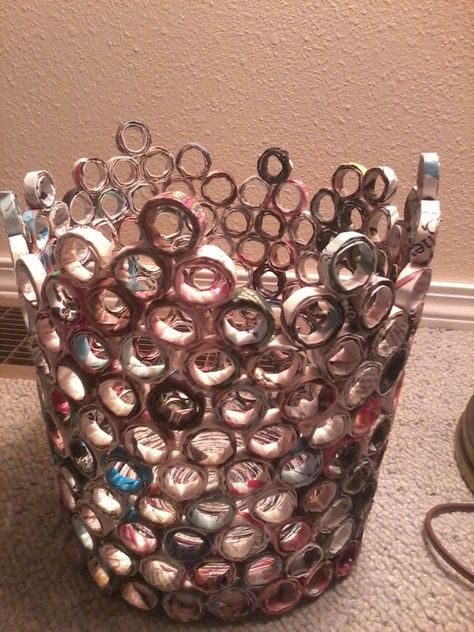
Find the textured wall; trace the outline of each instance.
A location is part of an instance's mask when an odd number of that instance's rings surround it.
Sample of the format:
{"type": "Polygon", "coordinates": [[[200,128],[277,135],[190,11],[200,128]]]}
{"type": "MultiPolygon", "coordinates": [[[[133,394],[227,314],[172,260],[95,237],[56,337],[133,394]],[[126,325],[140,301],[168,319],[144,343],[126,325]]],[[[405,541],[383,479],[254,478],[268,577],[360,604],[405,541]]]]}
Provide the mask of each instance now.
{"type": "MultiPolygon", "coordinates": [[[[354,158],[369,166],[387,162],[397,171],[401,184],[397,198],[400,205],[414,180],[419,150],[438,150],[442,160],[441,200],[444,217],[435,264],[436,280],[472,281],[474,276],[474,222],[473,111],[474,84],[472,73],[474,3],[470,0],[427,0],[421,4],[409,0],[361,1],[244,0],[132,1],[95,0],[3,2],[0,71],[1,117],[0,188],[21,191],[23,173],[36,167],[51,170],[61,194],[71,186],[70,166],[81,155],[97,155],[106,158],[113,154],[113,137],[118,123],[131,117],[142,119],[153,129],[155,141],[171,149],[188,140],[198,140],[211,150],[216,165],[230,169],[240,178],[253,172],[257,156],[265,146],[278,144],[290,150],[297,174],[307,179],[312,191],[326,182],[337,163],[354,158]]],[[[0,255],[7,252],[3,231],[0,237],[0,255]]]]}

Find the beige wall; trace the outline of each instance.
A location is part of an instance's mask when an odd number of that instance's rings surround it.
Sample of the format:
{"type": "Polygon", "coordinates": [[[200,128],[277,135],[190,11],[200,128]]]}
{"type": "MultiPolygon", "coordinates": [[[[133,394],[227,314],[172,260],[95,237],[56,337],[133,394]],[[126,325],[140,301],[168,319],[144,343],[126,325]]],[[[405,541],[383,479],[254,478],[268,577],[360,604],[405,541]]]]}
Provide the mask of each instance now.
{"type": "MultiPolygon", "coordinates": [[[[145,120],[155,133],[155,141],[171,149],[188,140],[199,140],[211,150],[216,165],[231,169],[238,179],[253,172],[257,156],[266,145],[280,145],[291,151],[297,173],[308,180],[312,192],[327,181],[336,164],[348,159],[358,160],[369,166],[386,162],[395,168],[401,182],[397,199],[400,206],[414,180],[419,150],[438,150],[442,160],[441,200],[444,216],[435,263],[435,279],[446,281],[474,281],[474,183],[473,130],[474,81],[472,76],[474,4],[471,0],[304,1],[300,0],[191,0],[184,2],[149,0],[42,0],[2,1],[2,49],[0,65],[1,123],[0,188],[21,191],[24,172],[36,168],[50,169],[61,193],[71,186],[70,169],[74,160],[82,155],[112,156],[116,124],[133,116],[145,120]]],[[[0,255],[7,252],[3,231],[0,237],[0,255]]]]}

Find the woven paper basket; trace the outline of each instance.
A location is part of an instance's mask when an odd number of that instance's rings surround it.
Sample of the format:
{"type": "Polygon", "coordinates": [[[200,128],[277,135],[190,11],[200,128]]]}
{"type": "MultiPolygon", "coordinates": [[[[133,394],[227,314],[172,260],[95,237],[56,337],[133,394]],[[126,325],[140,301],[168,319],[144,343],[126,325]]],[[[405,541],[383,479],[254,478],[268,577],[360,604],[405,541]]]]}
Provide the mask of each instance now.
{"type": "Polygon", "coordinates": [[[257,610],[282,615],[303,599],[313,599],[350,573],[355,563],[377,484],[378,471],[389,435],[408,353],[430,282],[430,263],[439,222],[438,157],[430,152],[420,156],[416,185],[407,196],[403,218],[392,202],[398,184],[392,169],[348,163],[337,167],[330,184],[310,197],[306,186],[292,175],[292,163],[286,151],[270,147],[258,158],[257,173],[238,186],[228,173],[212,170],[209,153],[196,143],[184,146],[174,155],[152,143],[150,132],[141,122],[131,121],[120,126],[115,140],[120,154],[107,161],[81,158],[73,167],[74,188],[58,201],[52,177],[46,171],[28,172],[24,184],[27,211],[20,211],[14,193],[2,192],[0,201],[12,252],[22,308],[30,336],[42,412],[53,457],[69,552],[104,592],[115,593],[138,609],[161,612],[185,622],[211,614],[230,621],[257,610]]]}

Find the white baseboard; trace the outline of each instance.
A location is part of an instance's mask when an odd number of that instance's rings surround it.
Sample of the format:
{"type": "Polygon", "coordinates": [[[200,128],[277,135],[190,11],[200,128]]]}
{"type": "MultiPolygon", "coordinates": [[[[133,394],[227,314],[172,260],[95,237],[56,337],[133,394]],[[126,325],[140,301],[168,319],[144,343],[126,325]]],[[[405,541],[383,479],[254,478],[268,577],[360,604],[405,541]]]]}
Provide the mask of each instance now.
{"type": "MultiPolygon", "coordinates": [[[[435,328],[458,329],[474,329],[474,284],[446,282],[436,282],[432,283],[426,299],[421,326],[435,328]]],[[[12,263],[9,257],[0,257],[0,304],[17,304],[18,296],[13,271],[12,263]]]]}
{"type": "Polygon", "coordinates": [[[430,289],[425,300],[423,316],[421,326],[436,328],[457,329],[474,329],[474,284],[446,282],[432,282],[430,289]]]}

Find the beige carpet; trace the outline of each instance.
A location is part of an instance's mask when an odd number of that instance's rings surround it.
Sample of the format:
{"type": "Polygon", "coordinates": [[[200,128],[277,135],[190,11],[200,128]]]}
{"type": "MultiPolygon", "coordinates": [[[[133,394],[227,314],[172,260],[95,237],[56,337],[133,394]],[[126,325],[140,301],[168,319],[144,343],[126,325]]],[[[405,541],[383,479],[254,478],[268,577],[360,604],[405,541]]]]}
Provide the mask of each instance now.
{"type": "MultiPolygon", "coordinates": [[[[376,502],[373,508],[357,569],[348,579],[317,601],[302,605],[294,612],[279,619],[268,619],[258,616],[230,629],[272,632],[388,631],[460,632],[474,629],[474,592],[469,584],[430,554],[423,541],[420,529],[425,512],[434,504],[445,501],[472,501],[472,496],[460,477],[453,456],[453,436],[456,423],[474,388],[474,332],[420,330],[411,357],[390,444],[382,468],[376,502]]],[[[47,448],[33,382],[0,380],[2,415],[0,425],[0,631],[77,631],[208,630],[223,630],[226,626],[211,619],[191,626],[171,623],[163,616],[137,613],[117,600],[100,594],[88,579],[82,577],[62,554],[57,507],[47,448]]],[[[453,551],[474,567],[474,519],[466,514],[438,518],[435,525],[453,551]]]]}

